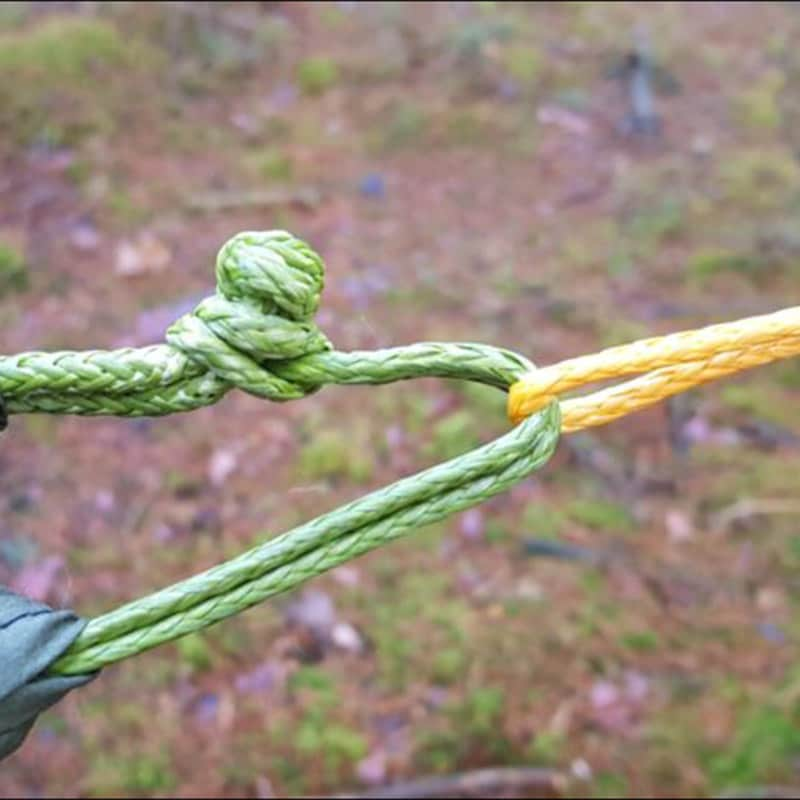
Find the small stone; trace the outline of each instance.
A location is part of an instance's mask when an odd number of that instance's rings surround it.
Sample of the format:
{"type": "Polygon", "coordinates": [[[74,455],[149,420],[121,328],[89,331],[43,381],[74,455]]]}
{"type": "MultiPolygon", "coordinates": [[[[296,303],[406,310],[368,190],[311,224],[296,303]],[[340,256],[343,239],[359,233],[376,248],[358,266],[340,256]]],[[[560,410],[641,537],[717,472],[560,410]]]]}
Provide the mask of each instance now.
{"type": "Polygon", "coordinates": [[[544,598],[545,594],[542,584],[532,578],[523,578],[517,584],[515,593],[517,597],[525,600],[538,602],[544,598]]]}
{"type": "Polygon", "coordinates": [[[358,631],[350,623],[340,622],[334,625],[331,631],[331,642],[340,649],[352,653],[362,653],[364,650],[364,643],[362,638],[358,631]]]}
{"type": "Polygon", "coordinates": [[[124,240],[117,247],[115,259],[115,271],[117,275],[124,277],[135,277],[146,274],[162,272],[169,264],[171,256],[167,246],[152,234],[144,233],[136,241],[124,240]]]}
{"type": "Polygon", "coordinates": [[[691,150],[694,155],[701,156],[708,156],[714,151],[714,141],[710,136],[702,134],[698,134],[692,139],[691,146],[691,150]]]}
{"type": "Polygon", "coordinates": [[[688,516],[680,510],[676,509],[671,509],[665,513],[665,526],[670,539],[675,542],[682,542],[691,539],[693,535],[693,526],[688,516]]]}
{"type": "Polygon", "coordinates": [[[359,781],[363,784],[369,786],[377,786],[385,783],[387,775],[387,760],[385,752],[381,750],[376,750],[358,763],[356,767],[356,774],[359,781]]]}
{"type": "Polygon", "coordinates": [[[305,628],[324,639],[328,638],[332,629],[337,622],[334,604],[329,595],[322,591],[311,589],[304,592],[290,603],[286,609],[286,618],[289,623],[305,628]]]}
{"type": "Polygon", "coordinates": [[[238,464],[238,457],[231,449],[219,449],[214,452],[209,460],[208,469],[208,474],[211,484],[216,487],[221,487],[236,468],[238,464]]]}
{"type": "Polygon", "coordinates": [[[580,758],[573,761],[570,766],[570,770],[573,776],[578,780],[587,782],[593,779],[593,772],[591,767],[585,759],[580,758]]]}
{"type": "Polygon", "coordinates": [[[756,603],[759,610],[763,612],[773,612],[781,610],[786,607],[786,597],[784,593],[781,589],[774,587],[764,587],[759,589],[756,595],[756,603]]]}

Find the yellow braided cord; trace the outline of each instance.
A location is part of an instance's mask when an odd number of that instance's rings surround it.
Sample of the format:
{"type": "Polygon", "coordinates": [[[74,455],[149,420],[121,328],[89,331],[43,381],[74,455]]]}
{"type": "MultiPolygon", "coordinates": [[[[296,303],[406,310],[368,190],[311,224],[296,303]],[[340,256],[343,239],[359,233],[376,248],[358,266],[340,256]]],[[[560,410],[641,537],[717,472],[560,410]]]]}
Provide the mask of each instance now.
{"type": "Polygon", "coordinates": [[[770,314],[644,340],[564,361],[526,374],[510,388],[508,402],[508,415],[515,424],[540,409],[559,394],[591,383],[644,372],[640,377],[587,395],[562,402],[562,431],[569,432],[603,424],[709,381],[780,359],[800,355],[800,307],[792,307],[770,314]]]}

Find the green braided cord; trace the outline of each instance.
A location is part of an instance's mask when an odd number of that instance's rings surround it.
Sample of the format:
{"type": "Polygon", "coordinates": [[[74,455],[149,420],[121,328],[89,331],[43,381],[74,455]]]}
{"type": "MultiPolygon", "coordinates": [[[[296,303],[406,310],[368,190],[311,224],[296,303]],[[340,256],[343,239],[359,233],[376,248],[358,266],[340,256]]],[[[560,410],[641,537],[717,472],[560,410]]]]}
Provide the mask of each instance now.
{"type": "MultiPolygon", "coordinates": [[[[214,403],[234,385],[256,396],[281,401],[302,397],[327,384],[375,384],[426,376],[467,379],[505,389],[534,366],[526,359],[509,351],[478,344],[427,343],[370,352],[337,352],[311,319],[319,303],[324,278],[322,261],[309,247],[286,232],[241,233],[223,246],[216,261],[217,292],[167,329],[167,344],[110,351],[34,353],[0,357],[0,394],[9,413],[31,412],[149,416],[185,411],[214,403]]],[[[92,620],[51,671],[62,674],[83,674],[215,623],[408,532],[469,507],[512,486],[546,462],[557,445],[561,415],[555,403],[499,439],[458,458],[411,476],[326,514],[214,568],[92,620]]]]}
{"type": "Polygon", "coordinates": [[[268,571],[344,534],[430,500],[447,492],[519,462],[520,458],[520,436],[530,435],[527,429],[516,430],[472,453],[413,475],[319,517],[232,560],[186,580],[179,585],[163,590],[92,622],[81,634],[80,649],[183,610],[208,598],[220,594],[261,576],[268,571]]]}
{"type": "MultiPolygon", "coordinates": [[[[133,350],[37,353],[0,357],[0,395],[4,398],[8,413],[40,413],[129,416],[156,416],[192,410],[215,403],[232,385],[195,365],[186,356],[166,344],[133,350]],[[37,387],[47,385],[48,376],[53,376],[52,389],[45,391],[37,387]]],[[[326,384],[380,384],[420,377],[460,378],[504,389],[534,366],[529,360],[511,351],[482,344],[430,342],[374,351],[328,352],[309,355],[282,362],[269,362],[269,373],[309,393],[326,384]]]]}
{"type": "Polygon", "coordinates": [[[69,650],[50,670],[61,675],[86,673],[203,628],[246,609],[271,596],[284,592],[319,574],[425,525],[443,519],[510,488],[549,460],[559,439],[560,415],[558,404],[553,404],[502,437],[464,455],[397,482],[320,517],[263,544],[226,563],[91,621],[69,650]]]}
{"type": "Polygon", "coordinates": [[[278,401],[300,398],[327,384],[381,383],[417,377],[457,377],[506,388],[514,378],[533,367],[529,361],[508,351],[481,345],[428,343],[371,352],[333,353],[331,343],[310,319],[318,305],[324,281],[322,261],[306,244],[281,231],[264,233],[250,232],[237,235],[223,246],[216,261],[217,291],[177,321],[167,330],[167,344],[107,351],[29,353],[0,357],[0,392],[9,413],[44,413],[131,416],[153,416],[186,411],[214,403],[234,385],[254,395],[278,401]]]}

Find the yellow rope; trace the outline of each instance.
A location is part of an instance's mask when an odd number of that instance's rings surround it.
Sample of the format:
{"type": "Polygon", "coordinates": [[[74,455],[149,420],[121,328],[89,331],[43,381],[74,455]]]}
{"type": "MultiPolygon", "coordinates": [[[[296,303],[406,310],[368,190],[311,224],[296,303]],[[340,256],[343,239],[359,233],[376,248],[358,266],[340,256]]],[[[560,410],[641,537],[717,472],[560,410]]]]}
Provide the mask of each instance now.
{"type": "Polygon", "coordinates": [[[644,340],[571,359],[526,374],[510,388],[508,400],[508,415],[515,424],[539,410],[559,394],[591,383],[644,372],[640,377],[562,403],[562,431],[569,432],[603,424],[656,403],[663,399],[709,381],[752,367],[800,354],[800,305],[770,314],[644,340]]]}

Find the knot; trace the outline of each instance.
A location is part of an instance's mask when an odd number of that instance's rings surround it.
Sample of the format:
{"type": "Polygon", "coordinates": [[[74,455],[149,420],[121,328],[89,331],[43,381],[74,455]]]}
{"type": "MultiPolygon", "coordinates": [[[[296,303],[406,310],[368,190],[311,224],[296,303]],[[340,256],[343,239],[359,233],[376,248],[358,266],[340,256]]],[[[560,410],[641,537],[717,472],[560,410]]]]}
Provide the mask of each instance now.
{"type": "Polygon", "coordinates": [[[216,268],[217,294],[203,300],[193,311],[177,320],[166,332],[167,342],[222,381],[257,396],[279,401],[301,398],[317,387],[295,383],[270,372],[271,364],[332,349],[331,343],[312,321],[324,284],[324,266],[320,257],[305,243],[285,231],[241,232],[223,245],[217,257],[216,268]]]}

